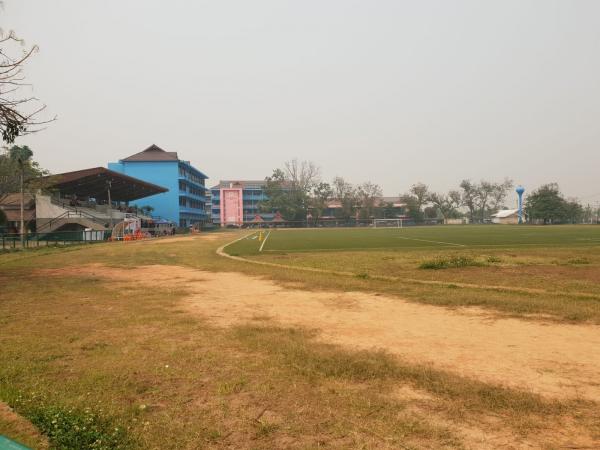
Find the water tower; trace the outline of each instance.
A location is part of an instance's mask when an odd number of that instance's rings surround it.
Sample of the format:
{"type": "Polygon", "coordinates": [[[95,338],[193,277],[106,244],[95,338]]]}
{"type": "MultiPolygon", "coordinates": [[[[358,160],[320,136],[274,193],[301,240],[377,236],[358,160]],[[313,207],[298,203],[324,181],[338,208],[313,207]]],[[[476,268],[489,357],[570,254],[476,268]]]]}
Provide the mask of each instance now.
{"type": "Polygon", "coordinates": [[[518,223],[522,225],[523,221],[522,197],[525,190],[524,186],[519,185],[516,189],[516,193],[518,194],[518,223]]]}

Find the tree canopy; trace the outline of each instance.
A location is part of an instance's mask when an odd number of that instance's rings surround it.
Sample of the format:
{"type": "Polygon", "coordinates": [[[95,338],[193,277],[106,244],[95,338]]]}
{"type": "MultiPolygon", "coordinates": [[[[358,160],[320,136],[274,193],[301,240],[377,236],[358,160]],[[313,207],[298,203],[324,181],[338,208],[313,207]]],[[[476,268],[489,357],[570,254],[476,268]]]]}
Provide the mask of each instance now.
{"type": "Polygon", "coordinates": [[[319,182],[319,169],[314,163],[307,161],[300,161],[295,159],[285,163],[283,169],[275,169],[272,175],[266,179],[267,184],[265,189],[265,193],[268,199],[261,203],[261,209],[268,212],[273,211],[279,212],[287,220],[296,221],[305,220],[310,206],[310,196],[311,192],[319,182]]]}
{"type": "Polygon", "coordinates": [[[561,192],[557,183],[549,183],[542,186],[528,195],[525,205],[526,213],[530,221],[538,221],[545,224],[562,223],[575,223],[580,221],[584,214],[584,210],[581,204],[573,199],[569,200],[565,199],[561,192]]]}
{"type": "Polygon", "coordinates": [[[13,147],[3,149],[0,153],[0,202],[7,194],[19,192],[20,188],[20,180],[21,168],[23,171],[26,190],[34,190],[41,187],[36,181],[41,177],[48,174],[47,170],[42,169],[37,162],[33,160],[33,151],[27,146],[11,146],[13,147]]]}

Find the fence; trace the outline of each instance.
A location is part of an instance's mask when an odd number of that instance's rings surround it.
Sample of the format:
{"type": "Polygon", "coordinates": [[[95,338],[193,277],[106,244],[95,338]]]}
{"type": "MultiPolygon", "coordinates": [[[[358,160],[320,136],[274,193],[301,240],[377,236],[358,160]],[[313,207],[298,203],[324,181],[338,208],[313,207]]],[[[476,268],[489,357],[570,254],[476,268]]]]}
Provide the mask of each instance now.
{"type": "Polygon", "coordinates": [[[104,242],[109,236],[111,231],[62,231],[64,232],[32,233],[28,233],[23,236],[23,245],[21,245],[21,234],[0,234],[0,250],[6,250],[26,248],[34,248],[48,246],[69,245],[76,244],[104,242]]]}
{"type": "MultiPolygon", "coordinates": [[[[374,219],[337,219],[325,218],[327,219],[312,220],[308,221],[304,220],[298,221],[275,221],[253,222],[247,222],[242,225],[243,228],[310,228],[333,227],[372,227],[374,224],[374,219]]],[[[408,218],[402,220],[403,226],[420,226],[439,225],[443,224],[443,220],[439,219],[426,219],[418,221],[408,218]]],[[[391,220],[400,220],[398,219],[388,219],[391,220]]]]}

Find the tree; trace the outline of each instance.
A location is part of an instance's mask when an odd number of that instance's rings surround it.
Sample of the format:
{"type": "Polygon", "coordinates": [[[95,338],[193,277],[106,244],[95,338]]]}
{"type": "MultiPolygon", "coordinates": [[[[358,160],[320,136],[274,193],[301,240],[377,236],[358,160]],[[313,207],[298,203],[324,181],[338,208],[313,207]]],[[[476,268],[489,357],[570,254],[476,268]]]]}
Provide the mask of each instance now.
{"type": "Polygon", "coordinates": [[[578,213],[578,209],[575,204],[582,208],[576,201],[569,202],[564,199],[557,183],[551,183],[541,186],[527,197],[525,207],[529,220],[537,221],[541,221],[545,224],[561,223],[573,219],[578,213]]]}
{"type": "Polygon", "coordinates": [[[428,186],[420,182],[411,186],[408,193],[402,194],[400,196],[401,202],[405,203],[407,208],[407,213],[414,221],[422,221],[424,217],[423,207],[429,200],[430,195],[428,186]]]}
{"type": "Polygon", "coordinates": [[[593,207],[588,203],[583,210],[582,221],[585,223],[593,223],[593,220],[595,216],[593,207]]]}
{"type": "Polygon", "coordinates": [[[374,215],[374,211],[383,194],[380,186],[376,184],[370,182],[366,182],[357,187],[357,194],[360,205],[362,209],[362,214],[363,218],[370,218],[374,215]]]}
{"type": "Polygon", "coordinates": [[[333,195],[333,191],[329,183],[323,182],[319,182],[313,189],[311,205],[312,207],[314,219],[316,223],[322,215],[324,210],[328,207],[328,204],[333,195]]]}
{"type": "Polygon", "coordinates": [[[502,182],[492,183],[492,189],[490,195],[490,206],[489,210],[490,214],[496,212],[501,209],[505,208],[504,202],[509,190],[513,188],[514,184],[512,180],[507,178],[502,182]]]}
{"type": "Polygon", "coordinates": [[[341,206],[340,211],[335,213],[339,216],[339,218],[347,220],[354,215],[355,209],[358,203],[357,191],[353,185],[345,180],[341,177],[335,177],[332,183],[334,197],[340,202],[341,206]]]}
{"type": "Polygon", "coordinates": [[[460,216],[458,209],[461,205],[461,197],[460,192],[453,190],[447,194],[431,193],[428,199],[434,206],[437,210],[437,211],[443,219],[456,218],[460,216]]]}
{"type": "Polygon", "coordinates": [[[414,195],[408,194],[400,195],[400,201],[406,205],[407,215],[415,221],[418,222],[423,220],[424,216],[423,212],[420,207],[418,199],[414,195]]]}
{"type": "Polygon", "coordinates": [[[423,183],[419,182],[411,186],[408,192],[414,196],[414,200],[419,211],[421,211],[423,207],[428,200],[430,194],[428,186],[423,183]]]}
{"type": "Polygon", "coordinates": [[[584,214],[585,214],[583,206],[575,199],[569,199],[565,201],[564,209],[565,207],[565,217],[568,222],[573,224],[577,223],[581,223],[584,218],[584,214]]]}
{"type": "Polygon", "coordinates": [[[476,207],[477,209],[477,203],[479,196],[479,190],[477,185],[467,179],[460,182],[460,187],[462,190],[462,204],[468,208],[470,222],[474,222],[476,207]]]}
{"type": "Polygon", "coordinates": [[[485,215],[487,208],[489,199],[492,195],[495,190],[495,186],[494,183],[482,180],[478,187],[479,195],[476,197],[478,201],[478,206],[480,217],[481,224],[485,221],[485,215]]]}
{"type": "Polygon", "coordinates": [[[320,169],[316,164],[310,161],[298,161],[297,158],[284,163],[285,178],[289,185],[290,190],[299,192],[305,195],[308,195],[313,187],[320,181],[320,169]]]}
{"type": "Polygon", "coordinates": [[[20,176],[23,169],[25,189],[28,192],[32,192],[44,186],[39,183],[39,178],[49,173],[45,170],[41,169],[38,163],[32,159],[33,153],[29,147],[25,146],[14,146],[10,148],[3,148],[0,152],[0,203],[9,193],[15,193],[20,191],[20,176]],[[24,162],[22,168],[19,162],[19,159],[24,162]]]}
{"type": "Polygon", "coordinates": [[[35,45],[29,48],[25,48],[25,43],[12,30],[5,34],[0,32],[0,131],[4,142],[12,144],[18,136],[37,131],[41,125],[50,121],[41,121],[36,118],[45,109],[45,105],[39,103],[38,99],[30,95],[23,93],[24,88],[28,86],[25,82],[23,68],[26,63],[39,48],[35,45]]]}
{"type": "Polygon", "coordinates": [[[513,185],[512,180],[506,179],[502,182],[497,182],[482,180],[479,184],[471,182],[470,180],[463,180],[460,184],[462,191],[462,204],[468,208],[470,219],[473,222],[477,216],[479,221],[483,223],[488,216],[493,212],[502,207],[508,191],[513,185]]]}
{"type": "Polygon", "coordinates": [[[275,169],[271,177],[266,178],[267,183],[265,191],[268,200],[261,202],[260,209],[266,212],[278,211],[286,220],[297,221],[305,220],[310,204],[310,193],[319,181],[319,169],[314,163],[307,161],[300,162],[295,159],[285,163],[283,169],[275,169]]]}

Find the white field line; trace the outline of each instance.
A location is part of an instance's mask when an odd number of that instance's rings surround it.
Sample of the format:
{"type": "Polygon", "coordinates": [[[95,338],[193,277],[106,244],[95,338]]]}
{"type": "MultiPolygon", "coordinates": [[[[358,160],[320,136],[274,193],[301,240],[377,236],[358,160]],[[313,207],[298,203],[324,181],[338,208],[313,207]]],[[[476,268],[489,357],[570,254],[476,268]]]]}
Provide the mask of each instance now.
{"type": "Polygon", "coordinates": [[[236,258],[224,252],[225,248],[251,236],[259,232],[252,232],[230,242],[218,248],[216,252],[218,255],[232,258],[236,258]]]}
{"type": "Polygon", "coordinates": [[[440,244],[449,245],[453,246],[466,247],[466,245],[462,244],[453,243],[438,241],[429,240],[405,237],[395,236],[395,238],[409,240],[426,242],[440,244]]]}
{"type": "Polygon", "coordinates": [[[271,233],[271,231],[269,230],[261,245],[259,249],[259,252],[262,252],[266,242],[269,237],[271,233]]]}

